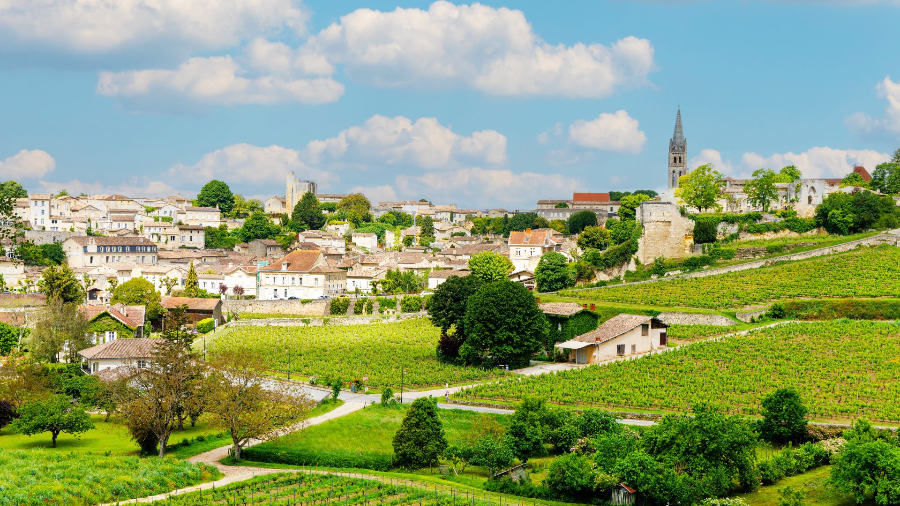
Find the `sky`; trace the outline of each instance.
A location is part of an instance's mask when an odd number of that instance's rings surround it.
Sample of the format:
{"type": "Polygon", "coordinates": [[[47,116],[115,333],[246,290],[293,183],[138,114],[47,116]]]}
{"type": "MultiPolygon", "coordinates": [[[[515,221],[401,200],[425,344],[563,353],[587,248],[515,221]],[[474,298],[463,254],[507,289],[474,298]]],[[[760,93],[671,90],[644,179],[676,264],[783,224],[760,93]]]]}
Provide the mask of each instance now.
{"type": "Polygon", "coordinates": [[[318,182],[320,193],[364,192],[373,202],[421,198],[465,208],[534,209],[537,200],[570,198],[573,191],[661,189],[666,185],[667,149],[680,105],[691,168],[710,162],[722,173],[740,178],[758,169],[797,165],[807,177],[842,177],[858,163],[872,170],[900,147],[900,38],[895,36],[900,0],[788,1],[518,1],[470,3],[393,1],[193,0],[0,0],[0,180],[16,179],[32,192],[121,193],[135,197],[192,196],[211,178],[226,181],[234,191],[252,199],[284,194],[286,172],[318,182]]]}

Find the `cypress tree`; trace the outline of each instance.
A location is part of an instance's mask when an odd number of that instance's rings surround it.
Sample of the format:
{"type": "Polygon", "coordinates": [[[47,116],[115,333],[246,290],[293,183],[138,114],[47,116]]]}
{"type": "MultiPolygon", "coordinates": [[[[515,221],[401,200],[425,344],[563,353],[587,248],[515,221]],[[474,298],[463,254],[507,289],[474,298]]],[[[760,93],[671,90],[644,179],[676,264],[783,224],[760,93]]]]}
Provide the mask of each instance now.
{"type": "Polygon", "coordinates": [[[400,427],[393,438],[393,447],[398,465],[409,468],[419,468],[437,463],[439,458],[448,446],[442,425],[437,413],[436,401],[428,398],[418,398],[410,407],[400,427]]]}
{"type": "Polygon", "coordinates": [[[199,296],[199,284],[197,274],[194,267],[193,262],[191,261],[185,282],[185,296],[190,297],[195,297],[199,296]]]}

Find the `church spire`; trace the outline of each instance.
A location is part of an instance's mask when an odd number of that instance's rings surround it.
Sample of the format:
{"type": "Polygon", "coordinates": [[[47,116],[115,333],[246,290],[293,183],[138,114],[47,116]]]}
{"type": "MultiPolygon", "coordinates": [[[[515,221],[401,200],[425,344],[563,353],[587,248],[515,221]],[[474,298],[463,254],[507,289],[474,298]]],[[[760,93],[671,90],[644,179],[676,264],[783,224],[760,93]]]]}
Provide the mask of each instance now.
{"type": "Polygon", "coordinates": [[[670,151],[683,152],[685,151],[685,146],[686,142],[683,133],[682,123],[680,111],[680,105],[677,111],[676,120],[673,137],[670,142],[670,151]]]}
{"type": "Polygon", "coordinates": [[[668,159],[668,182],[669,188],[677,188],[679,178],[687,173],[687,165],[686,160],[687,156],[686,145],[686,140],[683,133],[682,123],[680,111],[680,105],[676,117],[676,121],[673,136],[670,141],[668,159]]]}

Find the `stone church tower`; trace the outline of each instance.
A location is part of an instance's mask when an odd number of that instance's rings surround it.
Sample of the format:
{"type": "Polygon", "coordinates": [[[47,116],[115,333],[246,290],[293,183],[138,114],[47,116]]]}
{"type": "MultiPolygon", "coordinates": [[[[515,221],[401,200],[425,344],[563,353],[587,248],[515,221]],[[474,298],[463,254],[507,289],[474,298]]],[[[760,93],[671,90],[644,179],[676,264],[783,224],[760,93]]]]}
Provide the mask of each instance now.
{"type": "Polygon", "coordinates": [[[683,134],[681,117],[679,106],[676,118],[674,133],[669,145],[668,162],[668,188],[678,188],[678,180],[680,176],[684,175],[688,172],[687,167],[686,139],[683,134]]]}

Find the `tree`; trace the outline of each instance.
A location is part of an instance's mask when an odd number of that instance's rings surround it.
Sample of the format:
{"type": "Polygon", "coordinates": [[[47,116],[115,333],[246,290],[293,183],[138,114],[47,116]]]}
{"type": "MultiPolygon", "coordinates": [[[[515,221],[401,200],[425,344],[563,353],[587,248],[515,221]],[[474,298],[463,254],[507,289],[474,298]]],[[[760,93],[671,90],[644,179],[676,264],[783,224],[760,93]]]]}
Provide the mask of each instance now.
{"type": "Polygon", "coordinates": [[[562,497],[573,501],[585,502],[594,491],[594,486],[598,473],[590,459],[586,456],[573,453],[568,453],[554,460],[550,465],[544,484],[562,497]]]}
{"type": "Polygon", "coordinates": [[[234,206],[231,212],[231,215],[236,218],[245,218],[256,212],[262,212],[264,209],[263,203],[257,199],[251,199],[247,200],[238,194],[234,194],[234,206]]]}
{"type": "Polygon", "coordinates": [[[523,462],[527,462],[529,458],[546,455],[547,451],[545,445],[548,429],[546,422],[549,412],[544,399],[526,395],[517,406],[511,418],[506,434],[506,440],[514,455],[523,462]]]}
{"type": "Polygon", "coordinates": [[[784,443],[789,442],[799,443],[807,436],[807,418],[808,410],[803,404],[799,394],[795,390],[788,388],[781,388],[770,394],[763,399],[761,413],[763,417],[759,424],[759,430],[762,438],[769,441],[784,443]]]}
{"type": "Polygon", "coordinates": [[[236,244],[241,240],[230,232],[225,223],[221,223],[219,227],[205,227],[205,247],[209,249],[233,249],[236,244]]]}
{"type": "Polygon", "coordinates": [[[395,434],[392,442],[395,455],[398,465],[409,468],[419,468],[436,464],[448,445],[445,436],[443,427],[437,413],[436,401],[425,397],[415,400],[408,410],[399,428],[395,434]]]}
{"type": "Polygon", "coordinates": [[[892,157],[891,162],[896,164],[900,164],[900,149],[896,149],[892,157]]]}
{"type": "Polygon", "coordinates": [[[841,180],[840,187],[854,186],[857,187],[868,188],[869,184],[861,175],[855,172],[851,172],[841,180]]]}
{"type": "Polygon", "coordinates": [[[118,285],[113,292],[110,302],[114,304],[139,305],[146,307],[146,315],[148,319],[153,320],[158,317],[162,309],[160,302],[161,298],[159,293],[151,282],[141,277],[137,277],[118,285]]]}
{"type": "Polygon", "coordinates": [[[35,399],[24,404],[19,410],[19,417],[11,425],[12,430],[29,436],[46,432],[50,432],[52,436],[51,448],[56,448],[57,439],[60,433],[67,433],[77,436],[94,428],[90,417],[79,403],[72,404],[66,395],[55,395],[45,399],[35,399]]]}
{"type": "Polygon", "coordinates": [[[199,297],[199,284],[198,277],[196,271],[194,267],[193,261],[191,261],[189,265],[189,269],[185,279],[185,286],[184,290],[185,296],[190,297],[199,297]]]}
{"type": "Polygon", "coordinates": [[[893,194],[900,193],[900,162],[888,162],[877,165],[873,173],[870,183],[871,188],[882,193],[889,194],[893,194]]]}
{"type": "Polygon", "coordinates": [[[557,219],[558,220],[551,220],[548,225],[548,227],[560,233],[564,234],[568,234],[567,226],[565,221],[557,219]]]}
{"type": "Polygon", "coordinates": [[[871,496],[876,504],[884,505],[900,503],[900,451],[895,442],[877,436],[870,423],[860,419],[854,427],[844,433],[845,444],[842,450],[834,457],[831,472],[831,482],[839,490],[853,495],[857,504],[862,504],[871,496]]]}
{"type": "Polygon", "coordinates": [[[167,296],[171,294],[173,287],[178,284],[178,280],[173,277],[164,277],[160,279],[160,285],[165,288],[165,292],[167,296]]]}
{"type": "Polygon", "coordinates": [[[449,350],[454,358],[457,354],[458,348],[465,341],[466,335],[464,322],[468,299],[480,288],[483,283],[480,278],[470,275],[465,277],[451,276],[436,288],[427,309],[432,324],[441,329],[442,335],[449,335],[451,329],[454,329],[453,336],[456,350],[449,350]]]}
{"type": "MultiPolygon", "coordinates": [[[[354,211],[364,217],[368,215],[370,217],[371,204],[368,198],[361,193],[353,193],[341,199],[341,201],[337,203],[336,208],[337,210],[354,211]]],[[[370,221],[368,218],[363,221],[370,221]]]]}
{"type": "Polygon", "coordinates": [[[468,262],[468,266],[471,272],[471,276],[478,278],[486,283],[502,280],[506,280],[508,276],[514,269],[512,262],[506,257],[492,251],[485,251],[471,256],[468,262]]]}
{"type": "Polygon", "coordinates": [[[502,437],[495,437],[488,435],[482,435],[475,440],[471,445],[471,455],[469,459],[469,463],[486,468],[488,472],[488,478],[492,479],[496,473],[511,466],[515,457],[512,451],[502,437]]]}
{"type": "Polygon", "coordinates": [[[771,204],[779,200],[779,193],[776,185],[777,175],[770,169],[758,169],[752,173],[753,178],[744,185],[744,190],[748,197],[750,203],[768,213],[771,204]]]}
{"type": "Polygon", "coordinates": [[[545,341],[549,329],[547,319],[539,308],[533,296],[523,285],[506,280],[501,280],[483,286],[469,298],[464,322],[467,334],[465,342],[460,349],[460,354],[467,362],[472,363],[489,359],[495,363],[506,364],[512,367],[527,365],[531,357],[545,341]]]}
{"type": "Polygon", "coordinates": [[[217,207],[224,214],[230,214],[233,210],[235,206],[235,197],[226,183],[218,180],[212,180],[203,186],[197,197],[196,201],[198,206],[211,207],[217,207]]]}
{"type": "Polygon", "coordinates": [[[38,284],[39,289],[45,294],[48,300],[58,299],[64,303],[81,302],[84,300],[85,293],[82,285],[68,266],[50,266],[43,270],[41,279],[38,284]]]}
{"type": "Polygon", "coordinates": [[[577,245],[583,251],[590,249],[604,250],[610,245],[610,233],[608,229],[598,226],[587,226],[579,235],[577,241],[577,245]]]}
{"type": "Polygon", "coordinates": [[[9,180],[0,184],[0,199],[7,199],[28,198],[28,193],[21,184],[13,180],[9,180]]]}
{"type": "Polygon", "coordinates": [[[636,193],[631,195],[625,196],[620,200],[621,204],[618,213],[621,220],[636,220],[636,210],[642,203],[651,199],[648,195],[641,193],[636,193]]]}
{"type": "Polygon", "coordinates": [[[65,359],[73,364],[81,361],[77,352],[88,347],[93,344],[88,336],[89,323],[85,317],[78,309],[78,303],[63,303],[58,297],[49,301],[45,309],[40,313],[28,338],[28,348],[35,359],[51,362],[58,362],[62,351],[66,351],[65,359]]]}
{"type": "Polygon", "coordinates": [[[508,229],[511,231],[523,231],[530,228],[535,228],[533,225],[535,220],[539,217],[534,213],[516,213],[509,221],[508,229]]]}
{"type": "Polygon", "coordinates": [[[775,183],[792,183],[798,180],[803,176],[801,172],[796,166],[790,165],[784,167],[780,170],[776,176],[775,183]]]}
{"type": "MultiPolygon", "coordinates": [[[[271,222],[269,216],[262,212],[256,212],[246,219],[243,226],[236,233],[242,241],[249,242],[258,239],[272,239],[278,234],[279,230],[277,226],[271,222]]],[[[323,222],[324,224],[324,217],[322,217],[323,222]]]]}
{"type": "Polygon", "coordinates": [[[18,347],[20,333],[19,329],[9,324],[0,321],[0,357],[10,355],[13,349],[18,347]]]}
{"type": "Polygon", "coordinates": [[[0,400],[0,429],[8,425],[19,417],[19,415],[14,406],[12,402],[7,400],[0,400]]]}
{"type": "Polygon", "coordinates": [[[560,253],[552,251],[544,254],[541,258],[535,271],[535,279],[538,291],[543,292],[551,292],[574,286],[575,280],[573,274],[568,267],[566,258],[560,253]]]}
{"type": "Polygon", "coordinates": [[[680,197],[688,206],[696,208],[701,212],[706,209],[719,208],[717,201],[720,197],[725,184],[722,174],[715,170],[711,164],[704,164],[679,178],[679,187],[676,191],[676,196],[680,197]]]}
{"type": "Polygon", "coordinates": [[[305,227],[309,230],[320,229],[325,223],[326,219],[320,209],[318,200],[312,192],[306,192],[297,203],[292,211],[291,219],[305,227]]]}
{"type": "Polygon", "coordinates": [[[429,237],[434,238],[435,233],[433,219],[429,216],[425,216],[418,218],[417,223],[419,230],[420,240],[420,244],[429,244],[420,239],[424,237],[429,237]]]}
{"type": "Polygon", "coordinates": [[[554,208],[559,209],[564,209],[569,207],[569,205],[565,202],[557,202],[559,203],[555,204],[554,208]]]}
{"type": "Polygon", "coordinates": [[[569,216],[567,223],[567,227],[570,234],[579,234],[588,226],[597,226],[597,215],[592,211],[586,210],[584,211],[580,211],[569,216]]]}
{"type": "Polygon", "coordinates": [[[281,428],[302,420],[312,407],[312,400],[304,393],[297,394],[293,385],[287,382],[269,381],[267,374],[267,365],[264,359],[245,350],[228,350],[216,354],[211,361],[211,371],[206,380],[208,395],[206,407],[215,425],[227,431],[232,438],[233,458],[240,461],[241,451],[251,439],[271,440],[281,435],[281,428]]]}

